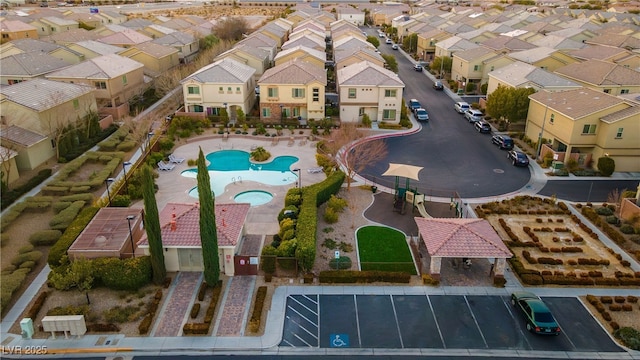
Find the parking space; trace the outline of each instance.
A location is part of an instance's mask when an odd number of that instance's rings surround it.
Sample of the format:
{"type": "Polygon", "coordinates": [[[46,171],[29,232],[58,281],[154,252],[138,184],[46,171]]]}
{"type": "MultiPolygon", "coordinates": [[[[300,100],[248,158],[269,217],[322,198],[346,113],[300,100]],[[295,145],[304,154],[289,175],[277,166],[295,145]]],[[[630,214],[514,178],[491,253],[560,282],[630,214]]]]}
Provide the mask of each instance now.
{"type": "Polygon", "coordinates": [[[500,296],[458,295],[293,295],[288,297],[283,338],[280,346],[333,348],[343,347],[356,348],[380,348],[489,349],[520,350],[621,352],[621,350],[576,298],[544,298],[560,324],[563,332],[558,336],[542,336],[529,333],[526,329],[523,317],[510,305],[509,298],[500,296]]]}

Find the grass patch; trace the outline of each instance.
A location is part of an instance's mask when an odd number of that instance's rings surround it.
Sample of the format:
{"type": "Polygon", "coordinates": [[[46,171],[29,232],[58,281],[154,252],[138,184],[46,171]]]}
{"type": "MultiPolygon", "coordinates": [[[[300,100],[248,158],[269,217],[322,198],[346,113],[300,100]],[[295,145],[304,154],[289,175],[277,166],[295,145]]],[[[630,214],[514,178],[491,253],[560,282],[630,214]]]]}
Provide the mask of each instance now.
{"type": "Polygon", "coordinates": [[[356,234],[358,242],[358,248],[360,256],[361,268],[364,271],[370,270],[402,272],[407,272],[415,276],[416,272],[411,253],[404,234],[396,230],[387,227],[373,226],[368,226],[359,229],[356,234]]]}

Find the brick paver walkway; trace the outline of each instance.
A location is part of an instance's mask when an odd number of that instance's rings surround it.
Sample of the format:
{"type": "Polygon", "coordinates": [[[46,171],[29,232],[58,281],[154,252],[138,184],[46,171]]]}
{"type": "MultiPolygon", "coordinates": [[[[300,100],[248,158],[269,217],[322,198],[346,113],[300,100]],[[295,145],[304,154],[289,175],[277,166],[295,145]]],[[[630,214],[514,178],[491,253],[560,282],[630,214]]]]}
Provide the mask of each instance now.
{"type": "Polygon", "coordinates": [[[201,280],[202,272],[180,272],[176,278],[174,286],[166,305],[161,311],[158,325],[154,332],[153,336],[158,337],[175,337],[180,334],[183,324],[194,298],[201,280]]]}
{"type": "Polygon", "coordinates": [[[222,307],[222,312],[219,319],[216,336],[242,336],[244,333],[244,328],[256,280],[256,276],[235,276],[230,278],[230,283],[227,288],[222,307]]]}
{"type": "Polygon", "coordinates": [[[258,235],[252,234],[250,235],[246,235],[239,253],[239,255],[250,256],[260,256],[262,240],[263,235],[258,235]]]}

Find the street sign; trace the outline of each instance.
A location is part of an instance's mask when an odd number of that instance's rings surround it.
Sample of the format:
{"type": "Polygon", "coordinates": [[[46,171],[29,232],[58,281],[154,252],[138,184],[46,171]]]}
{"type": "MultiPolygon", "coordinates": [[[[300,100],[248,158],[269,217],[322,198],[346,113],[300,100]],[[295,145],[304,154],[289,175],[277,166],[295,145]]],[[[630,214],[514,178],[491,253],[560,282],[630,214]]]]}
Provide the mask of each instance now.
{"type": "Polygon", "coordinates": [[[334,253],[334,255],[335,259],[339,259],[340,257],[340,251],[337,251],[337,249],[334,253]]]}

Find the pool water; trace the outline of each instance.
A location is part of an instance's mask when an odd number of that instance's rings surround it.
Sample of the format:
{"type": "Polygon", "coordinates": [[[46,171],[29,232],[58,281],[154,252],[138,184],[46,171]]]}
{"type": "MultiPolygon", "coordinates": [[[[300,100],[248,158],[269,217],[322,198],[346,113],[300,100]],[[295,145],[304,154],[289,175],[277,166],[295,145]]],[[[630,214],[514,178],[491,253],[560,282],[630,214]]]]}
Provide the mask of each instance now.
{"type": "MultiPolygon", "coordinates": [[[[274,158],[271,162],[258,164],[250,162],[250,153],[240,150],[223,150],[207,154],[205,157],[208,162],[208,167],[212,191],[216,196],[223,194],[225,189],[229,184],[240,183],[247,181],[253,181],[264,184],[276,186],[283,185],[288,185],[297,182],[297,175],[290,170],[291,165],[300,159],[294,156],[281,156],[274,158]]],[[[181,176],[193,178],[197,178],[197,167],[182,171],[181,176]]],[[[190,190],[189,195],[192,197],[198,198],[197,186],[190,190]]]]}
{"type": "Polygon", "coordinates": [[[258,190],[251,190],[249,191],[241,192],[234,197],[234,201],[237,203],[250,203],[252,207],[261,205],[265,204],[269,202],[273,199],[273,195],[269,192],[258,190]]]}

